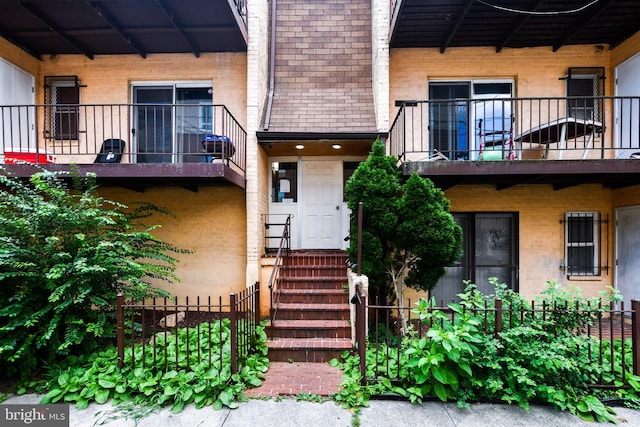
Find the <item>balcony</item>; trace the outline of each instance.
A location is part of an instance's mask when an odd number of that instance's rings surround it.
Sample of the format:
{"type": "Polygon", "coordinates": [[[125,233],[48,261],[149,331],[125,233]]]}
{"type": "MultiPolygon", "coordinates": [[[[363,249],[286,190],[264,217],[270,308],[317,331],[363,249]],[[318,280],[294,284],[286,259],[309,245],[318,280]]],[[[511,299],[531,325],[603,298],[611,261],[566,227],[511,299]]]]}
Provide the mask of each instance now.
{"type": "Polygon", "coordinates": [[[428,177],[444,188],[461,184],[493,184],[500,188],[526,183],[552,184],[557,189],[588,182],[600,183],[613,189],[640,183],[640,97],[505,98],[440,100],[434,101],[400,101],[396,103],[399,109],[389,132],[388,146],[390,153],[398,158],[406,175],[415,172],[428,177]]]}
{"type": "Polygon", "coordinates": [[[40,167],[61,171],[70,170],[73,164],[82,173],[95,172],[99,183],[142,190],[146,187],[162,185],[178,185],[194,189],[202,185],[234,185],[244,188],[246,161],[246,132],[224,105],[202,104],[105,104],[101,105],[58,104],[44,105],[0,106],[0,164],[14,175],[28,177],[40,167]]]}

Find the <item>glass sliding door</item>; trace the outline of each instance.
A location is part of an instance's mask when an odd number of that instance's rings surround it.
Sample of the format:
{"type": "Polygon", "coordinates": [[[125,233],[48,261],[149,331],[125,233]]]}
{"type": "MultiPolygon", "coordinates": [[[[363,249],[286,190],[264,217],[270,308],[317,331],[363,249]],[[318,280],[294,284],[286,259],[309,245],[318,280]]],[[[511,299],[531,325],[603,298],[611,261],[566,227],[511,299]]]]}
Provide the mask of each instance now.
{"type": "Polygon", "coordinates": [[[134,124],[133,128],[135,145],[135,158],[138,163],[168,163],[203,162],[203,153],[202,142],[204,135],[214,133],[212,94],[212,87],[201,84],[186,83],[160,86],[143,85],[133,87],[133,101],[135,105],[133,116],[134,124]]]}
{"type": "Polygon", "coordinates": [[[486,150],[483,156],[483,160],[507,159],[511,160],[515,158],[515,150],[513,144],[513,123],[512,90],[512,82],[473,82],[473,113],[475,148],[479,153],[486,150]],[[489,155],[493,151],[493,156],[489,155]]]}
{"type": "Polygon", "coordinates": [[[512,145],[512,105],[513,81],[460,81],[458,82],[429,82],[429,139],[431,150],[438,150],[452,160],[474,160],[480,158],[479,153],[486,148],[497,150],[499,155],[505,154],[502,158],[514,158],[515,154],[512,145]]]}
{"type": "Polygon", "coordinates": [[[135,87],[133,93],[134,104],[136,104],[134,111],[134,136],[136,144],[136,162],[141,163],[171,163],[173,150],[173,122],[172,117],[173,87],[135,87]]]}
{"type": "Polygon", "coordinates": [[[211,88],[201,87],[176,87],[176,133],[175,137],[177,142],[178,161],[185,162],[202,162],[202,140],[205,134],[214,134],[212,98],[212,92],[211,88]]]}
{"type": "Polygon", "coordinates": [[[444,83],[434,82],[429,84],[429,98],[431,102],[429,113],[429,130],[430,146],[432,150],[438,150],[452,160],[458,160],[469,159],[467,126],[468,126],[468,100],[470,96],[470,84],[466,82],[458,82],[444,83]]]}

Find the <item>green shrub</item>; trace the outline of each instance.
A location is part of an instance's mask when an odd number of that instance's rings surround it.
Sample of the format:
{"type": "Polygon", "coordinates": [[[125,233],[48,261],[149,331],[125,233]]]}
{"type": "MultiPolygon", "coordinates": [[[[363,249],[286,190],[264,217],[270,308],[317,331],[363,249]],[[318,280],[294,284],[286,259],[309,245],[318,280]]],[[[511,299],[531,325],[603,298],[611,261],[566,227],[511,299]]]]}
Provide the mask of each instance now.
{"type": "MultiPolygon", "coordinates": [[[[600,298],[584,298],[578,291],[565,289],[554,282],[547,282],[547,290],[532,306],[519,295],[493,279],[496,295],[482,295],[472,283],[460,296],[460,304],[449,304],[453,316],[432,308],[426,300],[420,300],[415,311],[428,329],[426,336],[420,337],[411,331],[397,346],[390,347],[386,340],[367,347],[367,378],[377,378],[377,382],[363,386],[357,382],[358,395],[363,397],[384,393],[394,393],[408,397],[413,403],[434,397],[444,400],[457,400],[462,407],[470,402],[487,400],[515,403],[528,410],[530,403],[547,403],[560,410],[568,410],[585,420],[616,422],[615,412],[599,400],[612,397],[637,403],[640,392],[640,379],[630,371],[633,365],[630,340],[625,341],[626,352],[622,352],[623,340],[601,341],[584,333],[586,328],[602,315],[603,309],[620,296],[611,290],[600,298]],[[495,297],[503,299],[503,330],[495,335],[495,297]],[[614,390],[598,390],[589,386],[602,381],[621,387],[614,390]]],[[[347,396],[359,377],[358,357],[345,354],[342,361],[332,362],[345,370],[345,381],[341,395],[347,396]]],[[[346,405],[358,403],[345,397],[341,402],[346,405]]]]}
{"type": "Polygon", "coordinates": [[[45,363],[49,365],[66,356],[90,351],[96,348],[102,339],[113,336],[115,313],[114,308],[116,295],[119,291],[136,300],[150,296],[167,294],[150,285],[150,279],[177,281],[174,271],[177,260],[169,254],[184,252],[152,235],[154,227],[142,223],[154,213],[168,213],[150,204],[141,204],[135,210],[98,196],[93,176],[82,177],[44,171],[35,174],[28,183],[0,172],[0,316],[0,376],[19,376],[26,378],[45,363]],[[70,177],[74,179],[71,188],[64,181],[70,177]]]}

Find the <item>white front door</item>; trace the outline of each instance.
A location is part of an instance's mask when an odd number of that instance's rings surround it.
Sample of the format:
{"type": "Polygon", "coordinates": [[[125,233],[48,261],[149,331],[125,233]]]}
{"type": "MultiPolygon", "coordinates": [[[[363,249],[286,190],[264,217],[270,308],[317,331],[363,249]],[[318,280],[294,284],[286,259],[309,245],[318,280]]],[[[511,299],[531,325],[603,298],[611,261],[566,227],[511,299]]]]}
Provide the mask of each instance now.
{"type": "MultiPolygon", "coordinates": [[[[628,158],[633,154],[638,152],[638,139],[640,134],[638,121],[633,119],[633,115],[636,114],[640,106],[637,98],[623,98],[616,101],[615,105],[616,123],[615,129],[616,153],[616,158],[628,158]]],[[[640,55],[636,55],[617,66],[615,70],[615,96],[635,97],[640,96],[640,55]]]]}
{"type": "Polygon", "coordinates": [[[305,249],[340,249],[342,240],[342,215],[343,205],[342,160],[302,160],[301,219],[301,246],[305,249]]]}
{"type": "Polygon", "coordinates": [[[630,301],[633,299],[640,299],[640,286],[637,280],[640,275],[640,238],[640,206],[634,206],[616,209],[616,253],[615,284],[616,288],[624,298],[625,306],[627,310],[631,308],[630,301]]]}

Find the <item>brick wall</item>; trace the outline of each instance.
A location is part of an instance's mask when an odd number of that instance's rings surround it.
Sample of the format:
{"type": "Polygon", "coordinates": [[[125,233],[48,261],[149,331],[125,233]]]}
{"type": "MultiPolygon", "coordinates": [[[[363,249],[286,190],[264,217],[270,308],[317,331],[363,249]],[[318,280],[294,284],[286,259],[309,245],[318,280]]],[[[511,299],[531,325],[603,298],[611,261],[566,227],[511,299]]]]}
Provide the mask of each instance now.
{"type": "MultiPolygon", "coordinates": [[[[614,237],[612,199],[612,192],[599,185],[585,185],[554,191],[550,185],[521,185],[498,191],[492,186],[474,186],[456,187],[446,190],[446,195],[451,201],[451,212],[517,212],[519,216],[519,276],[520,292],[528,298],[538,294],[545,288],[545,281],[554,279],[561,283],[572,283],[580,286],[586,295],[595,296],[607,286],[613,286],[613,249],[614,237]],[[608,264],[611,269],[594,280],[584,280],[573,277],[569,280],[560,268],[564,258],[564,226],[562,222],[565,213],[571,211],[596,211],[600,213],[601,218],[609,217],[609,230],[608,234],[609,254],[608,264]]],[[[607,252],[604,247],[602,251],[604,257],[607,252]]],[[[607,242],[603,235],[602,245],[607,242]]]]}
{"type": "Polygon", "coordinates": [[[166,208],[175,215],[176,219],[158,214],[145,221],[150,225],[161,224],[160,228],[153,232],[158,237],[181,248],[195,251],[191,254],[175,254],[180,261],[175,272],[183,282],[175,284],[157,281],[157,285],[180,297],[189,296],[225,295],[233,291],[239,291],[245,287],[246,243],[246,218],[244,193],[241,189],[233,187],[200,187],[197,192],[175,187],[167,188],[150,188],[143,194],[119,188],[102,188],[101,193],[105,198],[118,201],[128,205],[143,200],[166,208]]]}
{"type": "Polygon", "coordinates": [[[371,57],[371,0],[327,0],[323,1],[305,0],[280,0],[277,4],[276,47],[276,90],[269,130],[278,131],[308,131],[312,132],[374,130],[376,126],[373,108],[371,57]]]}

